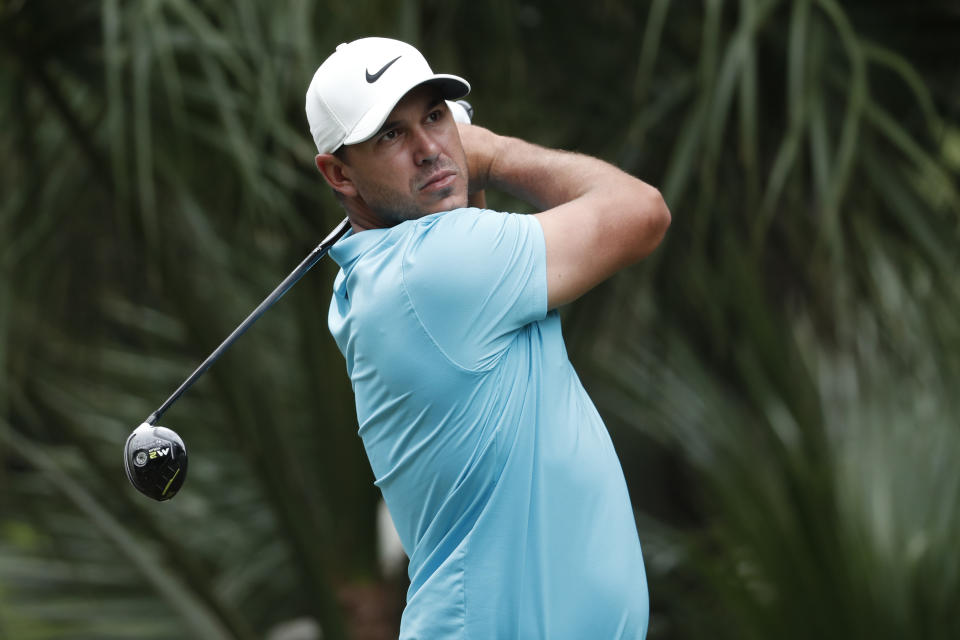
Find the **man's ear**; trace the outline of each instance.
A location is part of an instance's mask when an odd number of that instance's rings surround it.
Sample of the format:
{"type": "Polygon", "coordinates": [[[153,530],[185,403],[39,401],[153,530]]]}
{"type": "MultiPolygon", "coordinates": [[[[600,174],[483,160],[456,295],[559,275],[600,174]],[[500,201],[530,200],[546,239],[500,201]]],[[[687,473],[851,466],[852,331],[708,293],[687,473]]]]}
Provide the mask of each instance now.
{"type": "Polygon", "coordinates": [[[348,197],[356,196],[358,192],[353,182],[347,174],[343,161],[332,154],[318,154],[315,158],[315,162],[318,169],[328,184],[336,191],[348,197]]]}

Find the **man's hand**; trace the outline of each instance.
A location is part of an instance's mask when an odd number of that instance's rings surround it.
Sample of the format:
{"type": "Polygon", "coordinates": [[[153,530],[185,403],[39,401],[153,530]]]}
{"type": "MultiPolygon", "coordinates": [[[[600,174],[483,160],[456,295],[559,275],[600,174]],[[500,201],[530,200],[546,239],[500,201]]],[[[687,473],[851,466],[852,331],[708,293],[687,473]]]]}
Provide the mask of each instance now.
{"type": "MultiPolygon", "coordinates": [[[[473,111],[469,104],[462,100],[454,102],[447,101],[455,121],[460,125],[465,124],[470,125],[473,111]]],[[[476,180],[469,180],[468,189],[468,199],[467,206],[482,209],[486,208],[486,202],[485,193],[482,188],[470,188],[476,186],[476,180]]],[[[461,137],[464,131],[461,127],[461,137]]]]}
{"type": "Polygon", "coordinates": [[[670,223],[671,216],[659,192],[653,187],[609,164],[589,156],[543,148],[515,138],[500,136],[480,127],[458,124],[469,170],[471,191],[489,187],[499,189],[526,201],[542,210],[536,216],[544,231],[547,259],[548,305],[551,309],[574,300],[618,271],[649,255],[661,241],[670,223]]]}
{"type": "Polygon", "coordinates": [[[471,193],[485,189],[489,180],[490,168],[499,150],[499,144],[503,138],[484,128],[472,124],[457,123],[462,144],[467,160],[469,176],[469,189],[471,193]]]}

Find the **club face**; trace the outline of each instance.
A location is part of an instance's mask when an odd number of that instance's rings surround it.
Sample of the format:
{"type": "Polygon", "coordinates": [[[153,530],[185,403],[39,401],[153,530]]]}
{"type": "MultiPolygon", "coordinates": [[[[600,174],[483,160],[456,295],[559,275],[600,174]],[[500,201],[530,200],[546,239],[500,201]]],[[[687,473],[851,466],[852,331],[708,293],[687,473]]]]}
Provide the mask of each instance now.
{"type": "Polygon", "coordinates": [[[178,492],[186,477],[188,459],[185,445],[179,435],[167,428],[143,423],[129,436],[124,449],[124,458],[125,470],[129,481],[138,491],[155,500],[162,501],[170,499],[178,492]]]}

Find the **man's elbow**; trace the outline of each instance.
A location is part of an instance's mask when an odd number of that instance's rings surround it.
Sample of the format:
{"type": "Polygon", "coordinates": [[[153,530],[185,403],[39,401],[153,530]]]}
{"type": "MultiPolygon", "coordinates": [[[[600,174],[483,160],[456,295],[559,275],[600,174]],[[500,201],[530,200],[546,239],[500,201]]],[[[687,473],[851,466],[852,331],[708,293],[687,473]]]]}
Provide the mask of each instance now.
{"type": "Polygon", "coordinates": [[[646,192],[642,199],[642,204],[636,218],[637,223],[634,247],[636,253],[634,258],[638,261],[649,255],[662,241],[671,223],[671,214],[659,190],[647,184],[646,192]]]}
{"type": "Polygon", "coordinates": [[[652,206],[652,211],[651,216],[653,219],[652,225],[656,231],[656,244],[660,243],[671,223],[672,218],[668,207],[660,191],[651,187],[653,193],[651,194],[652,206]]]}

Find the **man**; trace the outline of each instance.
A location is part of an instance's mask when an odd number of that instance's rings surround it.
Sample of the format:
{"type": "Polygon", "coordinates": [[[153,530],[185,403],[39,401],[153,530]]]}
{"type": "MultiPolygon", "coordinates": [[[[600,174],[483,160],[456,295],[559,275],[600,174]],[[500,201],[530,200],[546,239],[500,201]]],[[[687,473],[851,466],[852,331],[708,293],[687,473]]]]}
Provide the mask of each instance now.
{"type": "Polygon", "coordinates": [[[327,322],[344,357],[356,397],[359,433],[409,559],[410,584],[400,638],[591,638],[643,638],[647,629],[648,597],[640,545],[623,475],[608,433],[567,359],[556,309],[655,249],[671,219],[658,191],[598,159],[543,148],[453,120],[446,101],[467,95],[470,86],[457,76],[434,74],[418,50],[396,40],[368,38],[341,45],[318,69],[306,94],[306,111],[317,149],[316,165],[347,211],[353,231],[329,252],[340,266],[327,322]],[[542,213],[521,215],[466,208],[469,195],[489,187],[503,190],[533,203],[542,213]]]}

